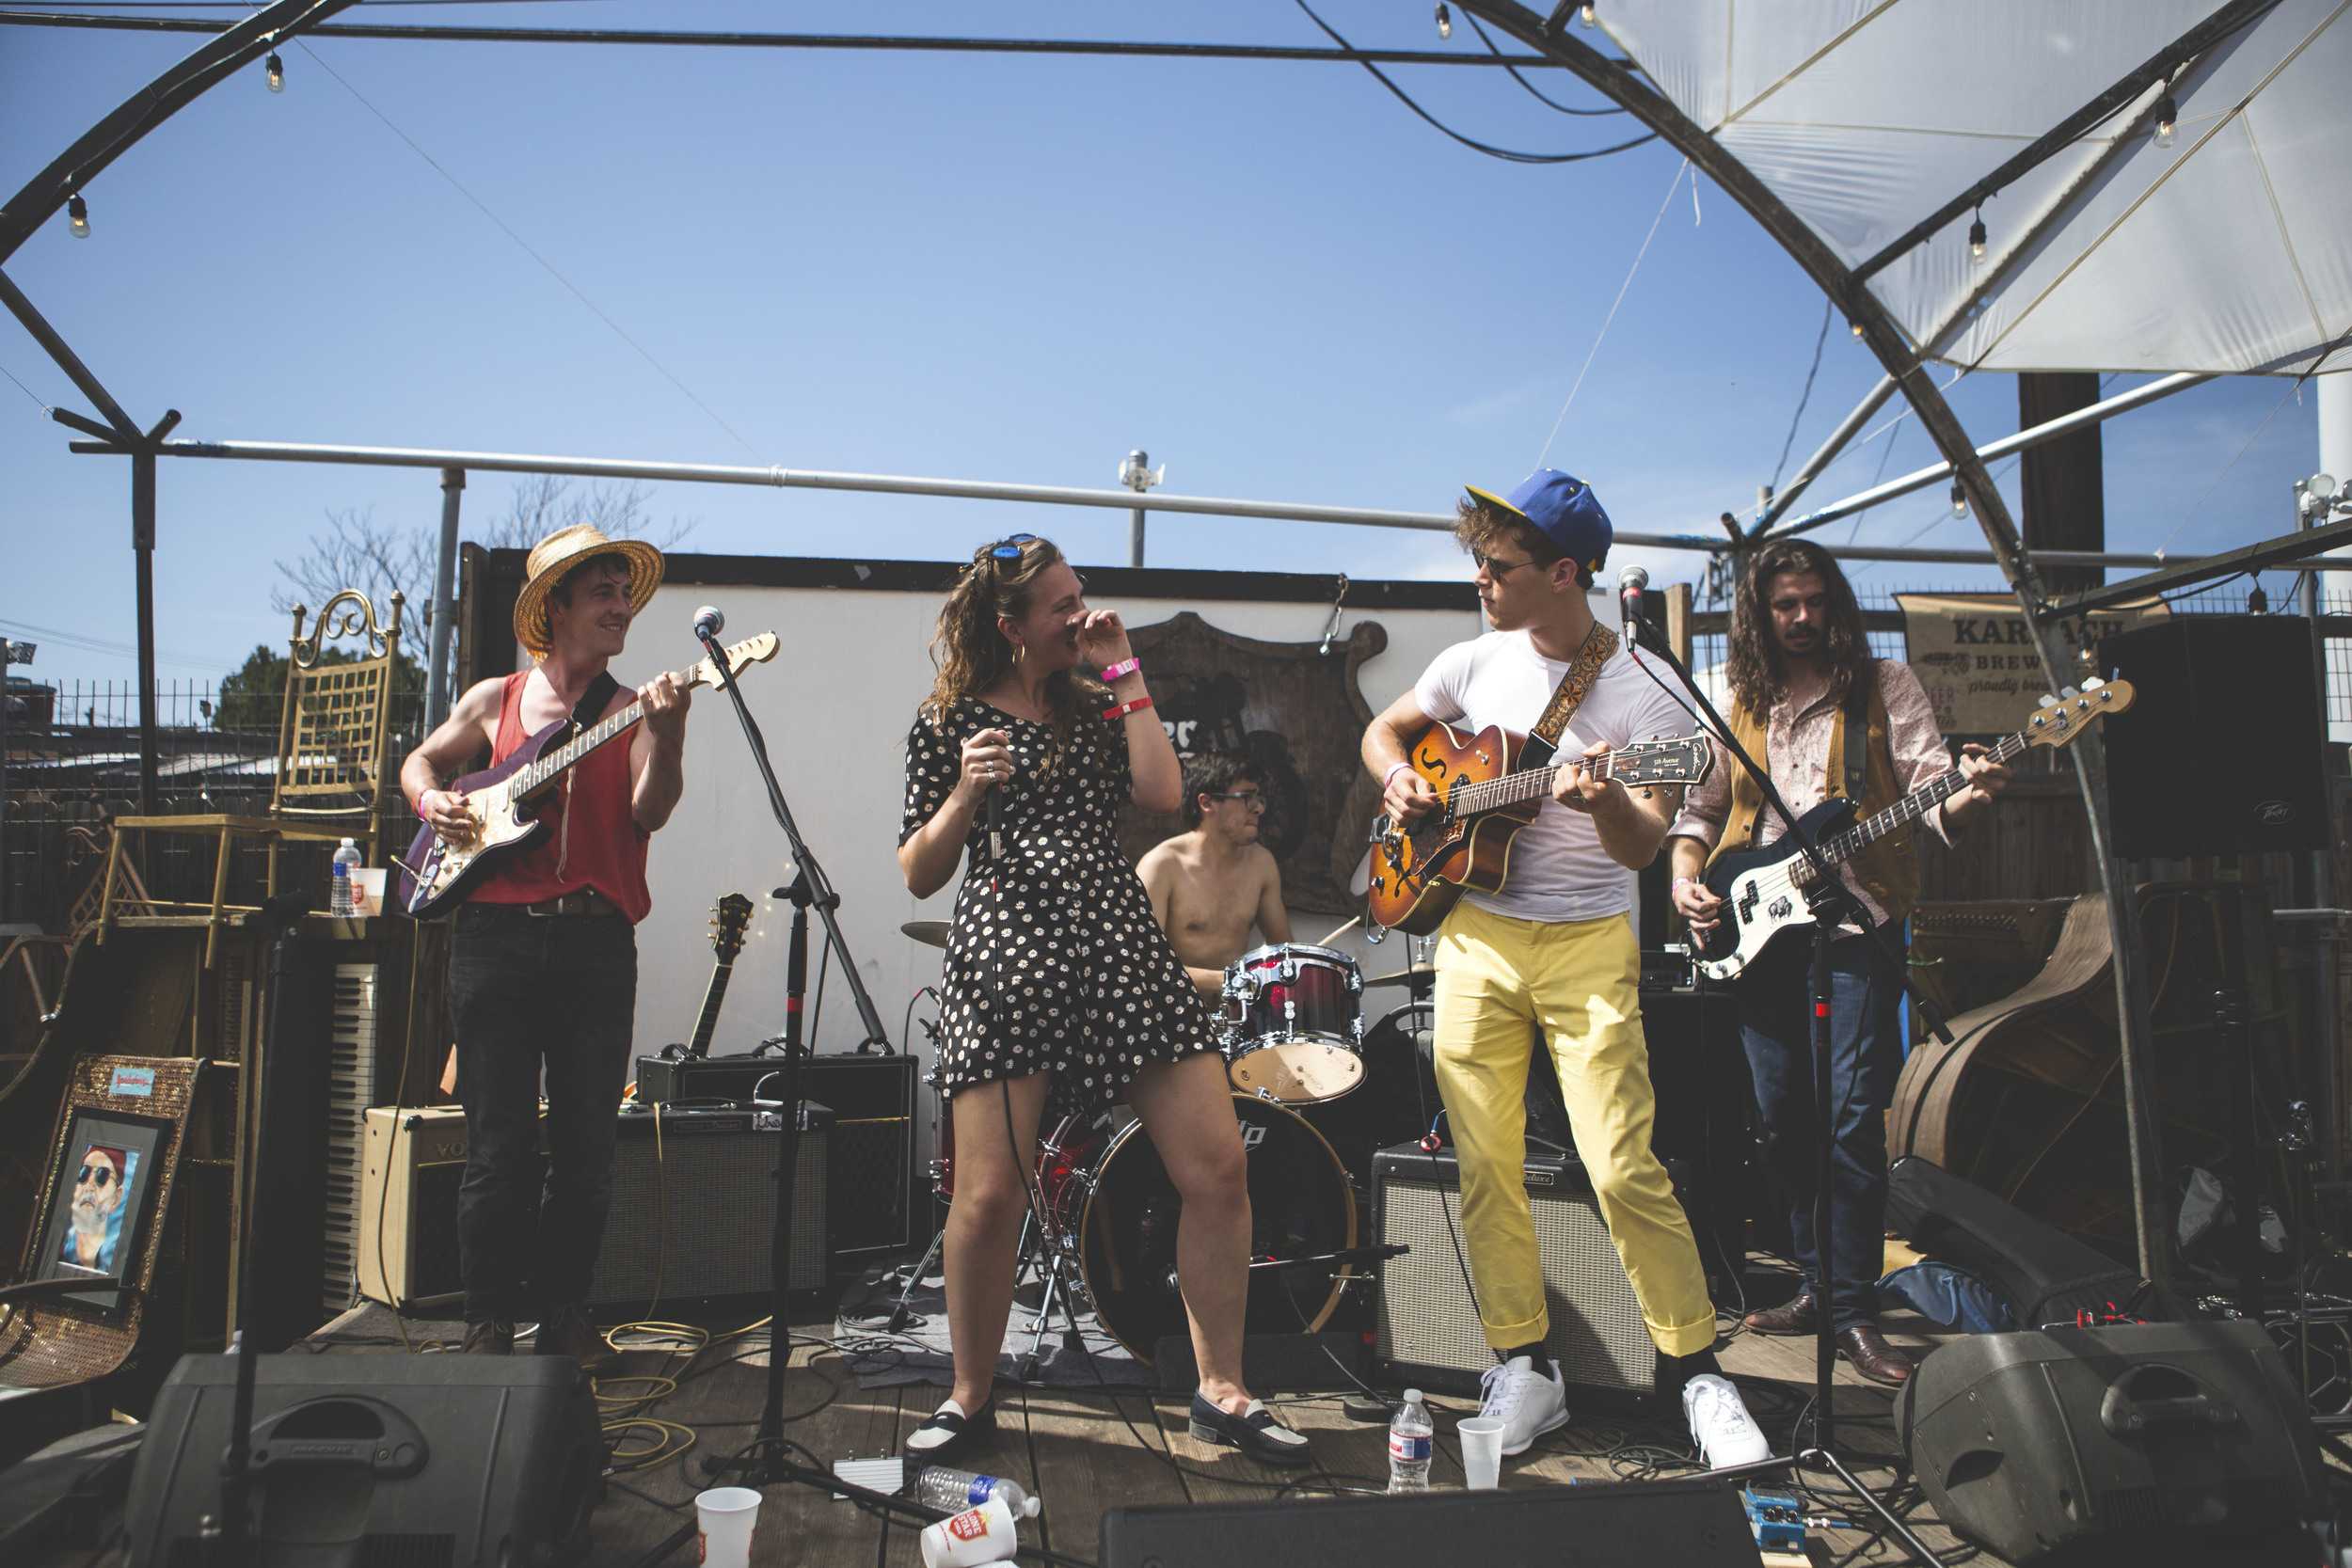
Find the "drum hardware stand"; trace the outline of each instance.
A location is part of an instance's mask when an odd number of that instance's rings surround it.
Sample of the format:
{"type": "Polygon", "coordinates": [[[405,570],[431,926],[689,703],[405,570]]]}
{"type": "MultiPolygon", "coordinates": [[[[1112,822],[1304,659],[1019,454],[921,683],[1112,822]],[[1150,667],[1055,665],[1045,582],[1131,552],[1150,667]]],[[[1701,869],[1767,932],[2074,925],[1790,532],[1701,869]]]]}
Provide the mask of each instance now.
{"type": "Polygon", "coordinates": [[[1089,1354],[1075,1317],[1075,1283],[1071,1276],[1076,1266],[1076,1249],[1073,1241],[1057,1230],[1041,1227],[1037,1243],[1044,1254],[1045,1290],[1031,1326],[1032,1345],[1017,1365],[1019,1379],[1025,1384],[1034,1380],[1041,1364],[1041,1344],[1058,1300],[1063,1314],[1062,1349],[1079,1355],[1089,1354]]]}

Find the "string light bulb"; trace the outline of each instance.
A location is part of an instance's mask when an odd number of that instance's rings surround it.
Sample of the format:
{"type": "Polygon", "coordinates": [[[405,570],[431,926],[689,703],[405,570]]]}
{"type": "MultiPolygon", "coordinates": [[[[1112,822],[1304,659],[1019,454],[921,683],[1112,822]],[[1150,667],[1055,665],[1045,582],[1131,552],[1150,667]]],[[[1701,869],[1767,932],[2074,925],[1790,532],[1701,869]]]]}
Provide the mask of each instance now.
{"type": "Polygon", "coordinates": [[[1863,324],[1858,320],[1853,320],[1849,323],[1851,336],[1858,341],[1865,338],[1865,329],[1863,324]]]}
{"type": "Polygon", "coordinates": [[[268,55],[265,63],[265,78],[268,89],[271,93],[281,93],[284,89],[284,69],[280,56],[274,51],[268,55]]]}
{"type": "Polygon", "coordinates": [[[91,232],[87,204],[85,198],[77,193],[70,197],[67,206],[70,230],[73,238],[87,239],[91,232]]]}
{"type": "Polygon", "coordinates": [[[1968,249],[1972,262],[1982,262],[1987,251],[1987,230],[1979,209],[1968,231],[1968,249]]]}
{"type": "Polygon", "coordinates": [[[1449,40],[1453,29],[1449,6],[1440,0],[1435,8],[1434,18],[1438,33],[1441,40],[1449,40]]]}
{"type": "Polygon", "coordinates": [[[1969,515],[1969,505],[1963,486],[1956,481],[1952,485],[1950,491],[1950,500],[1953,516],[1964,518],[1969,515]]]}
{"type": "Polygon", "coordinates": [[[2153,139],[2159,149],[2169,149],[2174,144],[2177,125],[2177,106],[2172,97],[2168,93],[2159,99],[2156,111],[2153,139]]]}
{"type": "Polygon", "coordinates": [[[1580,24],[1589,29],[1597,26],[1597,5],[1588,2],[1580,6],[1579,16],[1580,24]]]}

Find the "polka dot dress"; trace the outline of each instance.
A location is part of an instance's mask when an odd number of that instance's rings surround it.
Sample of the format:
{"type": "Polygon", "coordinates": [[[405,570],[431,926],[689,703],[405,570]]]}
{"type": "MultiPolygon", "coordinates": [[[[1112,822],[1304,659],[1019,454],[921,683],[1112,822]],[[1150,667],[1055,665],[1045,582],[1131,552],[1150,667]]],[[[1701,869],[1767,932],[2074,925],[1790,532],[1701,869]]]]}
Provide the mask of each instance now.
{"type": "Polygon", "coordinates": [[[962,741],[978,730],[1006,730],[1014,760],[1003,808],[1004,865],[992,863],[985,825],[975,826],[949,929],[945,966],[941,1085],[950,1096],[966,1085],[1050,1072],[1050,1101],[1061,1110],[1089,1110],[1114,1103],[1143,1067],[1217,1048],[1211,1015],[1152,914],[1146,891],[1116,844],[1115,813],[1130,794],[1132,776],[1123,726],[1082,716],[1049,774],[1054,729],[966,698],[954,704],[942,729],[919,715],[908,735],[902,845],[946,804],[960,776],[962,741]]]}

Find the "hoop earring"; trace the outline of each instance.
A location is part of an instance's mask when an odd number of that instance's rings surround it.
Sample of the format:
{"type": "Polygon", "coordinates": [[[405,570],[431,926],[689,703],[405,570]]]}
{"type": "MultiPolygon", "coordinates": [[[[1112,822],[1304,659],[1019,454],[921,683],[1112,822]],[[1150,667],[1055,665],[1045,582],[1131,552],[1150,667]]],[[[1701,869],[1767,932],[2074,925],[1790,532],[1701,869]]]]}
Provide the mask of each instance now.
{"type": "Polygon", "coordinates": [[[1016,641],[1013,644],[1013,655],[1012,663],[1016,668],[1021,665],[1025,657],[1025,642],[1016,641]]]}

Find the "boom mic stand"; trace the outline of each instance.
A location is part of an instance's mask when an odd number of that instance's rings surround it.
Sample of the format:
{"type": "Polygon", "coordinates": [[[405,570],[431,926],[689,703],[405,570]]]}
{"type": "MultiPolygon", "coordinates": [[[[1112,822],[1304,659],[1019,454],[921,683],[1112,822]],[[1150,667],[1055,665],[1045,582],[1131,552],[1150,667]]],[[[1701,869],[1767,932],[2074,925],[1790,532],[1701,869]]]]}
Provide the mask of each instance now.
{"type": "Polygon", "coordinates": [[[797,871],[784,893],[793,907],[787,959],[788,993],[786,1043],[780,1074],[783,1112],[771,1248],[771,1291],[766,1402],[755,1437],[744,1454],[711,1472],[736,1471],[754,1485],[805,1476],[783,1457],[783,1384],[790,1339],[787,1324],[792,1215],[800,1146],[799,1082],[801,1003],[807,960],[807,910],[815,907],[839,957],[866,1033],[866,1044],[889,1046],[886,1034],[834,915],[840,899],[799,830],[771,767],[762,735],[749,711],[724,654],[714,641],[722,619],[711,611],[697,616],[694,628],[730,698],[776,819],[789,844],[797,871]]]}
{"type": "Polygon", "coordinates": [[[1740,1468],[1744,1472],[1798,1464],[1834,1470],[1871,1506],[1928,1568],[1940,1560],[1859,1481],[1836,1456],[1833,1395],[1836,1343],[1831,1312],[1834,1144],[1831,1055],[1832,983],[1829,951],[1841,919],[1854,920],[1899,987],[1919,1008],[1931,1032],[1942,1043],[1951,1043],[1939,1009],[1913,985],[1889,936],[1858,901],[1845,895],[1843,886],[1773,784],[1768,771],[1740,746],[1732,729],[1654,626],[1643,619],[1636,625],[1651,634],[1647,642],[1694,698],[1712,733],[1756,785],[1813,873],[1818,895],[1812,903],[1811,990],[1811,1038],[1819,1145],[1813,1213],[1818,1280],[1814,1445],[1789,1458],[1740,1468]]]}

